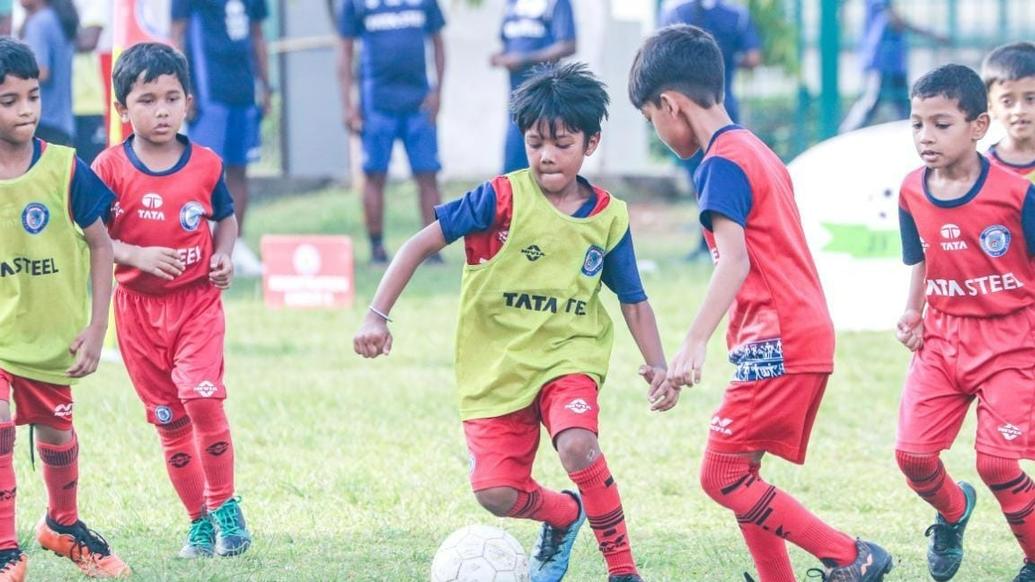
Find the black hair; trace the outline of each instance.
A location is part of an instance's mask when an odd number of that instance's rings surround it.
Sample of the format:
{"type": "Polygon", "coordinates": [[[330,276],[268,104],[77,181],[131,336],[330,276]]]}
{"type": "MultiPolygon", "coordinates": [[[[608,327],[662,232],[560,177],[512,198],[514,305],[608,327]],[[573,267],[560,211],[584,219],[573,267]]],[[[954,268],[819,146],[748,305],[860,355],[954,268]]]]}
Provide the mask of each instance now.
{"type": "Polygon", "coordinates": [[[29,46],[21,42],[8,37],[0,37],[0,83],[5,82],[7,76],[11,75],[21,79],[39,79],[39,68],[33,52],[29,46]]]}
{"type": "Polygon", "coordinates": [[[925,74],[917,80],[913,86],[910,97],[924,99],[940,96],[956,101],[959,108],[966,116],[967,121],[972,121],[982,114],[987,112],[988,103],[987,90],[979,75],[971,68],[956,64],[948,64],[937,68],[925,74]]]}
{"type": "Polygon", "coordinates": [[[722,54],[712,35],[698,27],[686,25],[675,25],[660,29],[647,39],[637,53],[630,71],[628,91],[632,104],[639,109],[650,103],[657,107],[662,91],[678,91],[702,107],[710,107],[723,102],[724,94],[725,72],[722,54]]]}
{"type": "Polygon", "coordinates": [[[185,56],[173,47],[159,43],[141,43],[132,46],[121,55],[115,65],[112,76],[116,99],[121,105],[126,105],[126,99],[135,84],[139,81],[146,83],[152,82],[161,75],[174,75],[183,87],[185,93],[190,93],[190,86],[188,65],[185,56]]]}
{"type": "Polygon", "coordinates": [[[80,20],[77,9],[72,0],[47,0],[47,4],[51,7],[57,17],[63,32],[67,40],[74,42],[77,37],[80,20]]]}
{"type": "Polygon", "coordinates": [[[608,117],[607,111],[610,101],[604,83],[594,76],[584,63],[575,63],[542,65],[533,70],[532,75],[513,92],[510,105],[514,121],[522,133],[534,126],[544,125],[554,138],[559,127],[565,127],[571,131],[584,133],[587,138],[600,132],[602,121],[608,117]]]}
{"type": "Polygon", "coordinates": [[[982,67],[982,77],[988,90],[996,83],[1006,81],[1014,81],[1029,77],[1035,77],[1035,43],[1028,41],[1022,41],[998,47],[985,57],[982,67]]]}

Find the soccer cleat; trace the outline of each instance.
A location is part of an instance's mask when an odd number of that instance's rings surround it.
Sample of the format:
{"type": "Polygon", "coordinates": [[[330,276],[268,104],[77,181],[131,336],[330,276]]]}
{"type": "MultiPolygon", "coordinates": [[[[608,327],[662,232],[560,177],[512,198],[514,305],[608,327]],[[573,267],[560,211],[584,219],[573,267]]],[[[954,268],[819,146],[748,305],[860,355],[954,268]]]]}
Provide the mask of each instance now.
{"type": "Polygon", "coordinates": [[[389,261],[389,256],[386,249],[382,244],[372,246],[371,251],[371,257],[370,262],[374,265],[386,265],[389,261]]]}
{"type": "Polygon", "coordinates": [[[892,570],[894,564],[892,556],[880,546],[874,543],[856,539],[857,557],[855,561],[849,565],[822,570],[816,569],[810,569],[806,574],[811,578],[818,577],[821,582],[882,582],[886,574],[892,570]]]}
{"type": "Polygon", "coordinates": [[[644,582],[640,576],[636,574],[621,574],[617,575],[610,575],[607,582],[644,582]]]}
{"type": "Polygon", "coordinates": [[[240,497],[233,497],[224,502],[218,509],[211,511],[209,515],[216,528],[215,539],[215,555],[222,557],[236,556],[245,552],[249,547],[252,541],[250,533],[247,529],[243,513],[239,505],[240,497]]]}
{"type": "Polygon", "coordinates": [[[544,522],[533,550],[529,565],[530,582],[560,582],[564,577],[569,565],[570,555],[579,530],[586,519],[586,515],[578,494],[570,491],[562,491],[576,501],[578,508],[578,513],[574,522],[564,529],[556,528],[544,522]]]}
{"type": "Polygon", "coordinates": [[[132,571],[119,557],[114,554],[106,540],[98,533],[90,529],[80,520],[69,526],[62,525],[51,519],[49,515],[45,515],[36,527],[37,539],[43,548],[51,551],[60,556],[70,558],[86,576],[97,578],[115,578],[128,577],[132,571]]]}
{"type": "Polygon", "coordinates": [[[944,582],[953,578],[961,565],[964,555],[964,550],[962,544],[965,530],[976,503],[976,490],[968,483],[960,480],[959,485],[963,492],[966,500],[966,507],[963,515],[957,523],[953,524],[948,523],[941,514],[937,514],[935,523],[926,529],[925,536],[930,537],[927,554],[928,567],[931,577],[938,582],[944,582]]]}
{"type": "Polygon", "coordinates": [[[12,549],[0,550],[0,582],[24,582],[26,577],[27,563],[27,556],[18,548],[12,549]]]}
{"type": "Polygon", "coordinates": [[[187,542],[177,555],[181,558],[188,559],[209,558],[213,556],[216,539],[216,535],[215,528],[209,516],[206,514],[196,520],[192,521],[187,538],[187,542]]]}
{"type": "Polygon", "coordinates": [[[1025,560],[1024,566],[1021,569],[1018,574],[1013,580],[1013,582],[1035,582],[1035,562],[1025,560]]]}

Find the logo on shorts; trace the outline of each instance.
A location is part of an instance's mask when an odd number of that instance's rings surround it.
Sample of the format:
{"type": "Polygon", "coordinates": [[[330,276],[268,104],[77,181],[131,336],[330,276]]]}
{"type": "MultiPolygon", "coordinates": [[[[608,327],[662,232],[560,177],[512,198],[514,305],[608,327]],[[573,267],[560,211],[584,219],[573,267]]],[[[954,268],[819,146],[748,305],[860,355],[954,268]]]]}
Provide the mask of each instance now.
{"type": "Polygon", "coordinates": [[[45,205],[35,202],[27,204],[23,211],[21,217],[23,227],[26,232],[33,235],[38,234],[43,231],[49,222],[50,215],[49,210],[45,205]]]}
{"type": "Polygon", "coordinates": [[[1001,257],[1008,251],[1012,236],[1010,232],[1005,226],[999,225],[994,225],[986,228],[980,235],[980,246],[985,253],[994,258],[1001,257]]]}
{"type": "Polygon", "coordinates": [[[592,408],[585,400],[580,398],[577,398],[565,405],[565,408],[576,414],[583,414],[592,410],[592,408]]]}
{"type": "Polygon", "coordinates": [[[204,213],[204,207],[199,203],[195,201],[191,201],[184,205],[180,212],[180,222],[181,226],[185,231],[190,232],[197,230],[202,220],[204,213]]]}
{"type": "Polygon", "coordinates": [[[55,407],[53,412],[55,417],[64,418],[70,418],[72,415],[73,403],[69,403],[67,404],[59,404],[55,407]]]}
{"type": "Polygon", "coordinates": [[[533,244],[525,248],[521,251],[526,257],[529,261],[534,262],[545,256],[545,254],[537,245],[533,244]]]}
{"type": "Polygon", "coordinates": [[[733,435],[733,431],[729,428],[733,421],[731,418],[721,418],[718,416],[713,416],[710,423],[710,430],[726,436],[730,436],[733,435]]]}
{"type": "Polygon", "coordinates": [[[1022,435],[1021,430],[1017,427],[1011,424],[1007,423],[999,427],[998,430],[1007,441],[1011,441],[1017,438],[1022,435]]]}
{"type": "Polygon", "coordinates": [[[157,406],[154,411],[155,417],[159,424],[167,424],[172,420],[173,416],[172,410],[167,406],[157,406]]]}
{"type": "Polygon", "coordinates": [[[198,384],[194,389],[197,393],[203,397],[207,398],[213,395],[216,391],[216,386],[212,383],[206,380],[198,384]]]}
{"type": "Polygon", "coordinates": [[[602,269],[604,261],[604,252],[602,248],[594,245],[589,247],[586,253],[581,271],[583,275],[592,277],[599,273],[602,269]]]}

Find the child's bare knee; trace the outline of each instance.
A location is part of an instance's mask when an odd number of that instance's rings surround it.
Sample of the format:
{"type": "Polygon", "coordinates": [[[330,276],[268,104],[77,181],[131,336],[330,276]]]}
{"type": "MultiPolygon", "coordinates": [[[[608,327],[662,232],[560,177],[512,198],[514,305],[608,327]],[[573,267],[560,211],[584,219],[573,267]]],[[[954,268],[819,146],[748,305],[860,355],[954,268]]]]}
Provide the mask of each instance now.
{"type": "Polygon", "coordinates": [[[476,491],[475,496],[480,505],[493,514],[499,517],[506,517],[515,504],[517,499],[517,491],[509,487],[495,487],[482,490],[476,491]]]}
{"type": "Polygon", "coordinates": [[[565,470],[569,473],[583,469],[589,466],[601,455],[596,435],[586,429],[569,429],[558,435],[556,443],[558,453],[565,470]]]}

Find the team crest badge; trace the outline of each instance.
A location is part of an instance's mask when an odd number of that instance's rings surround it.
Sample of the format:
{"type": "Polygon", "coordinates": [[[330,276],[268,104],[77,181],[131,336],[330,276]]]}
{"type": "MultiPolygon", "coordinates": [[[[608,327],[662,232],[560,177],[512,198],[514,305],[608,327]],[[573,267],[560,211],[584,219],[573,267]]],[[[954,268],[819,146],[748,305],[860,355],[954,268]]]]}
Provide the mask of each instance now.
{"type": "Polygon", "coordinates": [[[185,231],[190,232],[196,231],[201,222],[204,215],[204,207],[199,203],[195,201],[191,201],[184,205],[180,212],[180,222],[181,226],[185,231]]]}
{"type": "Polygon", "coordinates": [[[157,406],[154,411],[155,417],[159,424],[168,424],[172,420],[173,414],[171,409],[167,406],[157,406]]]}
{"type": "Polygon", "coordinates": [[[988,255],[994,258],[1001,257],[1008,251],[1012,236],[1010,232],[1005,226],[999,225],[994,225],[986,228],[980,235],[980,245],[983,251],[988,255]]]}
{"type": "Polygon", "coordinates": [[[21,216],[22,224],[25,231],[33,235],[38,234],[43,231],[49,222],[50,213],[48,208],[44,204],[33,202],[26,205],[21,216]]]}
{"type": "Polygon", "coordinates": [[[599,247],[594,245],[589,247],[586,253],[581,271],[584,275],[592,277],[599,273],[602,269],[604,260],[604,251],[599,247]]]}

